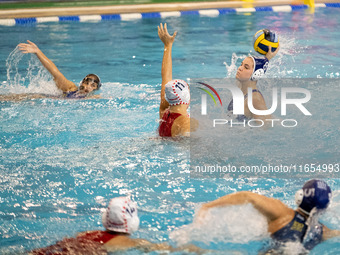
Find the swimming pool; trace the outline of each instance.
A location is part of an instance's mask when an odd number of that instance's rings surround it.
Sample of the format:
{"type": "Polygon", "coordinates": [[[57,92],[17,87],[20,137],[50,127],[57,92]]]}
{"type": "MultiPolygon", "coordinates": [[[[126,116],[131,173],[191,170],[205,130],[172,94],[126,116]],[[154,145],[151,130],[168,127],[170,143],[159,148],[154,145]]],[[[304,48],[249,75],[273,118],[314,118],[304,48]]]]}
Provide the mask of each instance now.
{"type": "MultiPolygon", "coordinates": [[[[242,14],[233,13],[213,18],[209,17],[189,16],[122,21],[118,20],[85,23],[67,22],[17,25],[13,27],[0,27],[1,34],[9,36],[2,38],[0,81],[11,80],[2,83],[0,93],[42,93],[57,94],[50,77],[30,55],[21,56],[15,52],[9,57],[7,70],[5,61],[18,43],[28,39],[36,43],[70,80],[78,82],[88,73],[97,73],[102,79],[102,99],[88,100],[66,100],[44,99],[15,102],[1,102],[1,154],[0,173],[2,177],[0,188],[1,200],[0,248],[2,254],[17,254],[33,248],[51,244],[58,240],[84,230],[101,228],[100,211],[113,196],[130,193],[138,203],[141,220],[141,229],[133,237],[145,238],[154,242],[168,241],[173,244],[190,241],[205,248],[236,251],[242,254],[255,254],[266,241],[265,222],[248,216],[255,213],[250,206],[239,210],[234,208],[216,212],[211,222],[226,220],[216,228],[213,223],[202,230],[183,226],[191,223],[195,211],[201,203],[235,191],[250,190],[280,199],[294,208],[294,193],[304,183],[303,179],[246,178],[233,180],[229,179],[190,179],[189,140],[185,139],[178,141],[156,139],[161,61],[163,47],[157,36],[157,24],[166,21],[171,32],[177,30],[178,34],[173,50],[174,77],[185,78],[213,78],[234,77],[227,72],[235,67],[231,62],[232,53],[238,56],[246,55],[251,49],[252,34],[265,26],[275,30],[280,34],[281,50],[278,57],[272,62],[267,78],[339,78],[339,8],[316,9],[315,15],[301,10],[288,13],[261,12],[242,14]],[[253,234],[245,230],[245,225],[257,230],[253,234]]],[[[304,125],[309,126],[314,120],[327,122],[326,128],[321,130],[308,129],[307,135],[316,135],[312,143],[302,139],[292,139],[289,143],[281,137],[301,137],[302,129],[290,130],[289,134],[269,129],[268,133],[251,130],[247,139],[237,139],[243,132],[238,130],[231,132],[232,146],[239,145],[238,154],[245,151],[247,142],[256,140],[261,149],[259,162],[269,157],[275,144],[275,154],[291,160],[295,147],[307,152],[311,145],[318,145],[313,155],[319,160],[328,155],[339,159],[339,108],[336,102],[339,87],[330,87],[325,90],[308,85],[313,94],[320,95],[314,103],[315,118],[307,120],[304,125]],[[321,107],[333,115],[319,113],[321,107]],[[266,140],[269,135],[273,142],[266,140]]],[[[339,179],[328,179],[328,183],[334,191],[333,203],[329,211],[322,217],[329,227],[339,228],[340,216],[339,179]]],[[[312,253],[335,254],[339,252],[339,239],[332,239],[316,247],[312,253]]],[[[242,157],[235,153],[229,155],[236,163],[257,161],[255,152],[242,157]]],[[[267,95],[271,92],[265,85],[261,90],[267,95]]],[[[226,145],[226,151],[232,153],[230,145],[226,145]]]]}

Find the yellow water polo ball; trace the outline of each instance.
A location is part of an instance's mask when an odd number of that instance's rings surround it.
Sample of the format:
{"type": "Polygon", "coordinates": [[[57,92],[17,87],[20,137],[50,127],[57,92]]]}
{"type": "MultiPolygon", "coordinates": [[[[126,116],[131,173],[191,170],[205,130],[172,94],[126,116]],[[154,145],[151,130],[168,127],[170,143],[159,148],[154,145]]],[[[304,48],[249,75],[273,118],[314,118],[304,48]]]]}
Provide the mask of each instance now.
{"type": "Polygon", "coordinates": [[[273,53],[278,47],[279,45],[279,43],[278,37],[275,32],[273,32],[268,29],[263,29],[256,32],[253,38],[253,44],[255,51],[261,54],[265,55],[269,50],[269,45],[270,47],[271,45],[273,53]]]}

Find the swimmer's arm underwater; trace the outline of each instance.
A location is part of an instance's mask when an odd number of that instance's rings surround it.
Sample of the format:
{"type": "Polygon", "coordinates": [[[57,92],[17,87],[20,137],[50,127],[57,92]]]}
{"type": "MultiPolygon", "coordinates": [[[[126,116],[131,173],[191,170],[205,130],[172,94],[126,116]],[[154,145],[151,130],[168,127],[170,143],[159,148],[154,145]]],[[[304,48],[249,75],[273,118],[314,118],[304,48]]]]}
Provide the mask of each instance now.
{"type": "Polygon", "coordinates": [[[37,45],[32,42],[28,40],[26,41],[29,43],[21,43],[18,45],[19,49],[20,50],[24,53],[34,53],[42,64],[50,73],[53,77],[56,83],[57,87],[63,91],[64,92],[74,91],[78,90],[77,86],[72,82],[66,79],[64,75],[60,72],[54,63],[48,58],[45,55],[37,46],[37,45]]]}
{"type": "MultiPolygon", "coordinates": [[[[40,94],[9,94],[7,95],[0,95],[0,101],[8,101],[17,102],[21,101],[37,99],[41,99],[46,98],[46,95],[40,94]]],[[[58,98],[52,96],[49,98],[58,98]]]]}
{"type": "Polygon", "coordinates": [[[269,198],[252,192],[246,191],[239,192],[227,195],[208,203],[202,205],[201,209],[198,213],[198,219],[203,218],[207,210],[211,208],[235,205],[239,205],[251,203],[254,207],[256,209],[262,214],[266,217],[269,222],[276,220],[285,215],[290,213],[291,209],[289,208],[279,200],[273,198],[269,198]]]}
{"type": "Polygon", "coordinates": [[[324,241],[329,239],[332,238],[340,236],[340,230],[336,230],[330,229],[324,225],[323,226],[323,231],[322,240],[324,241]]]}
{"type": "Polygon", "coordinates": [[[163,43],[164,45],[164,50],[162,64],[161,73],[162,79],[161,96],[161,100],[159,112],[160,114],[160,118],[162,118],[164,111],[169,107],[169,103],[166,101],[165,96],[165,84],[170,81],[172,80],[172,46],[174,42],[175,38],[177,34],[176,30],[172,36],[171,37],[167,30],[167,24],[165,23],[163,28],[162,22],[158,28],[158,33],[159,37],[163,43]]]}
{"type": "Polygon", "coordinates": [[[155,244],[148,241],[144,239],[133,239],[127,236],[120,236],[111,240],[104,245],[107,251],[110,252],[120,251],[124,250],[133,249],[133,248],[141,250],[145,252],[158,251],[168,251],[172,252],[177,251],[181,251],[194,252],[199,254],[203,254],[204,250],[200,248],[190,244],[190,245],[183,246],[181,247],[175,248],[166,243],[155,244]]]}

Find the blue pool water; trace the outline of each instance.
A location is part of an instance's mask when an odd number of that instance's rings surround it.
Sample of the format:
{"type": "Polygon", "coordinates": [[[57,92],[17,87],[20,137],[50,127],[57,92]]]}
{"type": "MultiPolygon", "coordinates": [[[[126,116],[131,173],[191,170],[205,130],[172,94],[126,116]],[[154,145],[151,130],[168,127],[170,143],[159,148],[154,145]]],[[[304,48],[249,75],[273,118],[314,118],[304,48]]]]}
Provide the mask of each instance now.
{"type": "MultiPolygon", "coordinates": [[[[207,202],[234,191],[248,190],[279,199],[294,208],[294,193],[304,183],[304,179],[251,178],[235,179],[190,178],[189,140],[162,140],[157,138],[161,62],[163,47],[157,35],[157,24],[167,21],[170,32],[177,30],[178,34],[173,50],[174,78],[222,78],[235,76],[232,72],[241,61],[240,57],[253,51],[251,46],[252,36],[257,30],[267,27],[278,32],[282,49],[270,65],[267,78],[338,78],[340,62],[339,8],[318,9],[314,15],[302,10],[287,13],[261,12],[249,14],[228,14],[214,18],[190,16],[162,19],[157,18],[132,21],[104,21],[97,23],[60,22],[8,27],[1,26],[2,44],[0,55],[0,93],[43,93],[59,95],[50,76],[34,57],[14,51],[17,44],[28,39],[36,43],[69,79],[77,83],[88,73],[97,73],[104,83],[101,91],[102,99],[83,100],[41,99],[16,102],[1,101],[0,217],[0,254],[16,254],[38,247],[49,245],[66,236],[73,236],[79,231],[101,228],[100,211],[113,196],[131,194],[137,202],[141,219],[141,229],[132,237],[145,238],[154,242],[168,241],[174,245],[191,242],[202,247],[221,251],[229,250],[244,254],[256,254],[268,240],[265,222],[251,206],[214,211],[209,225],[199,228],[191,225],[195,212],[202,202],[207,202]],[[236,66],[232,61],[232,54],[237,59],[236,66]]],[[[305,84],[314,96],[310,106],[314,117],[304,119],[295,111],[292,116],[302,120],[302,127],[286,131],[281,128],[265,131],[235,129],[227,133],[231,143],[225,145],[225,152],[232,163],[239,164],[281,163],[289,164],[298,157],[317,162],[339,163],[339,140],[340,113],[338,103],[339,87],[333,82],[322,87],[305,84]]],[[[339,178],[326,179],[333,191],[333,202],[328,212],[322,216],[322,221],[331,228],[340,228],[340,213],[339,178]]],[[[311,254],[339,254],[339,237],[318,245],[311,254]]],[[[270,87],[258,85],[267,99],[270,94],[270,87]]]]}

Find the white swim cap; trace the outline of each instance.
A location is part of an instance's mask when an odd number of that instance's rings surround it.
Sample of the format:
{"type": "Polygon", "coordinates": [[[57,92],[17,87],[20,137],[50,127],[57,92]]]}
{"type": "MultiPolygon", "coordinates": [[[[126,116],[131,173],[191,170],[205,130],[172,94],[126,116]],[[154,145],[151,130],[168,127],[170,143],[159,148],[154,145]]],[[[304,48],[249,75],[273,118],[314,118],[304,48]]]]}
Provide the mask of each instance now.
{"type": "Polygon", "coordinates": [[[171,105],[169,106],[184,104],[189,105],[190,103],[190,94],[189,85],[183,80],[172,80],[165,85],[165,95],[166,101],[171,105]]]}
{"type": "Polygon", "coordinates": [[[129,233],[130,234],[138,230],[139,224],[139,218],[137,214],[137,207],[135,202],[131,201],[129,197],[118,197],[110,200],[108,207],[104,212],[102,216],[102,223],[106,230],[125,233],[129,233]]]}

